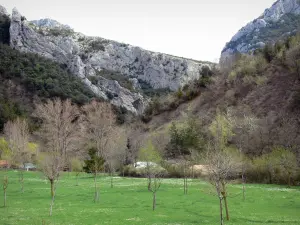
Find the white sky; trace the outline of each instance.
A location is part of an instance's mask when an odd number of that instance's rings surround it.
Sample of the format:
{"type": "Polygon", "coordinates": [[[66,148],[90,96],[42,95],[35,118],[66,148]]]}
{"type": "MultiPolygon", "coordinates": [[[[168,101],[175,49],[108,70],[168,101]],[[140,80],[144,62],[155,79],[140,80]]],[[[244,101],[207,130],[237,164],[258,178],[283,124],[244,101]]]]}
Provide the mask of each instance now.
{"type": "Polygon", "coordinates": [[[142,47],[149,50],[190,58],[201,60],[215,61],[220,55],[221,51],[224,46],[238,30],[246,24],[259,16],[263,13],[264,9],[270,7],[276,0],[78,0],[0,0],[0,4],[7,8],[10,13],[14,6],[29,20],[45,18],[52,18],[64,24],[68,24],[77,31],[92,36],[98,36],[142,47]]]}

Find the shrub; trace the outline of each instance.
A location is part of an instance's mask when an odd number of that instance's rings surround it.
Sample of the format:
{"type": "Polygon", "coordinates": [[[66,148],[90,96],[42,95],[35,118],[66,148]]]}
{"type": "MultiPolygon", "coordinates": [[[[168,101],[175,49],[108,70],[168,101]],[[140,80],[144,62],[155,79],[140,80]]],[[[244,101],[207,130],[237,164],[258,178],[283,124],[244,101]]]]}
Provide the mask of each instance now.
{"type": "Polygon", "coordinates": [[[286,56],[287,63],[293,71],[295,71],[297,75],[299,80],[300,80],[300,45],[299,45],[287,51],[286,56]]]}

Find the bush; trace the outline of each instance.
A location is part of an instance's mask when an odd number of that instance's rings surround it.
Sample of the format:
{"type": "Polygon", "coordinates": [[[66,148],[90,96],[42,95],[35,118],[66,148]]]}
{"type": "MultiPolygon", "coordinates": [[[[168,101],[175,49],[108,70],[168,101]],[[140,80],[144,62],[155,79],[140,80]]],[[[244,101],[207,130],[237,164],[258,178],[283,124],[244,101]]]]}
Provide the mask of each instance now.
{"type": "Polygon", "coordinates": [[[293,71],[295,71],[297,75],[299,80],[300,80],[300,45],[299,45],[287,51],[286,56],[287,63],[293,71]]]}
{"type": "MultiPolygon", "coordinates": [[[[230,81],[241,80],[245,79],[243,78],[245,77],[255,77],[262,76],[264,71],[265,70],[267,65],[267,60],[266,62],[265,58],[260,55],[253,56],[247,55],[243,55],[240,60],[237,61],[234,67],[230,73],[228,77],[230,81]]],[[[246,78],[246,81],[250,79],[246,78]]]]}

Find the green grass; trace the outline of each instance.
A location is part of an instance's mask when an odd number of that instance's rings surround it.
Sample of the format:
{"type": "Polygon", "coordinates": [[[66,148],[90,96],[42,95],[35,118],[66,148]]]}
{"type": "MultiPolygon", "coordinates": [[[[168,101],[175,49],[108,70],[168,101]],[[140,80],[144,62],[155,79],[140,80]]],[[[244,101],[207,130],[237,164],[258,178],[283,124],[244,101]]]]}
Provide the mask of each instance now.
{"type": "MultiPolygon", "coordinates": [[[[66,173],[62,176],[57,188],[57,195],[53,211],[53,216],[49,218],[50,192],[50,186],[39,172],[25,172],[25,192],[21,194],[18,179],[18,172],[9,171],[9,180],[7,208],[3,208],[3,195],[1,191],[0,204],[0,225],[6,225],[21,224],[19,225],[52,224],[84,225],[93,224],[127,224],[158,225],[167,224],[171,225],[194,224],[219,224],[219,211],[218,200],[208,183],[198,180],[191,180],[188,196],[183,195],[182,180],[178,179],[165,179],[157,195],[157,210],[153,212],[151,208],[152,200],[151,193],[147,191],[145,179],[119,178],[114,179],[114,188],[110,188],[109,177],[99,177],[101,194],[99,203],[93,203],[93,178],[88,175],[82,175],[79,180],[79,186],[75,186],[75,176],[66,173]]],[[[242,202],[241,185],[229,185],[229,205],[231,220],[224,224],[234,224],[238,225],[251,224],[286,224],[293,225],[300,224],[300,187],[288,189],[284,186],[268,185],[247,185],[246,202],[242,202]]],[[[0,172],[1,183],[4,172],[0,172]]]]}

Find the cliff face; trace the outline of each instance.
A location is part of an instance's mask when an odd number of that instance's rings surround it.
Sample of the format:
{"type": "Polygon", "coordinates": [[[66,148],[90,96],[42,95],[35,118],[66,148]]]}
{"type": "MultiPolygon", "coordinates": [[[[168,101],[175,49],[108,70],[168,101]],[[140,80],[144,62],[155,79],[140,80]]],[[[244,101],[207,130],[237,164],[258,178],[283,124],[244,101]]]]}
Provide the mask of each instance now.
{"type": "Polygon", "coordinates": [[[223,50],[221,56],[220,63],[225,63],[226,59],[236,52],[245,53],[250,52],[258,48],[262,48],[268,43],[273,43],[300,30],[300,0],[278,0],[269,8],[265,10],[263,14],[258,18],[249,23],[244,27],[238,31],[226,45],[223,50]]]}
{"type": "Polygon", "coordinates": [[[55,21],[47,20],[29,22],[15,9],[13,9],[11,20],[10,33],[10,43],[11,47],[24,52],[33,52],[63,64],[74,74],[80,77],[85,84],[89,86],[91,90],[98,95],[106,99],[110,99],[112,103],[118,106],[122,106],[135,113],[141,113],[144,109],[147,101],[139,92],[139,88],[142,83],[154,89],[163,89],[176,90],[192,80],[199,78],[202,67],[208,65],[196,61],[148,51],[141,48],[97,37],[89,37],[82,34],[74,32],[71,28],[65,25],[61,25],[55,21]],[[132,83],[132,89],[123,87],[116,77],[113,79],[101,75],[104,71],[116,72],[121,80],[127,79],[128,83],[132,83]]]}

